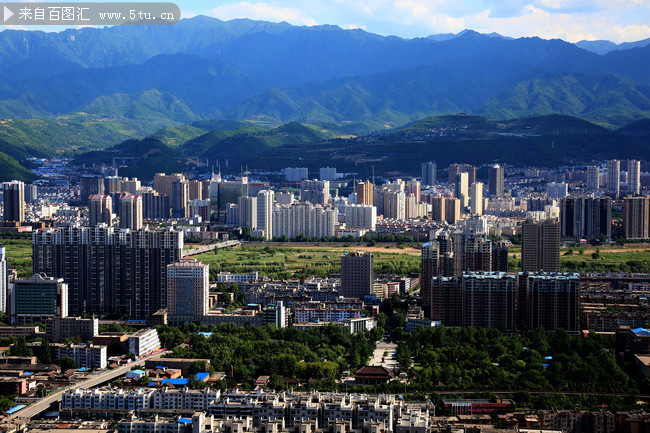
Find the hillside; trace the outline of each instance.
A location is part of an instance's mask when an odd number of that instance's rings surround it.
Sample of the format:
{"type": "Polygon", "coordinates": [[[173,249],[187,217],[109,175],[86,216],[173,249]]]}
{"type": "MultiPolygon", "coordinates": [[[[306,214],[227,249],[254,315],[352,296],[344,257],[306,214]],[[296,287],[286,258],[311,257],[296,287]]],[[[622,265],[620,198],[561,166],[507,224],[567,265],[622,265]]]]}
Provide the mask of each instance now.
{"type": "MultiPolygon", "coordinates": [[[[290,122],[330,125],[356,135],[395,128],[428,116],[460,112],[483,114],[497,119],[556,113],[582,117],[614,129],[646,115],[650,73],[650,45],[639,43],[622,44],[603,56],[563,41],[534,38],[509,38],[467,30],[455,35],[408,39],[376,35],[358,29],[347,30],[334,26],[297,27],[288,24],[246,20],[225,21],[199,16],[168,26],[121,26],[67,30],[59,33],[6,30],[0,33],[0,118],[58,117],[67,112],[154,124],[159,128],[209,119],[248,120],[269,127],[290,122]]],[[[72,141],[71,146],[85,146],[81,142],[72,141]]]]}
{"type": "Polygon", "coordinates": [[[486,102],[478,111],[488,117],[502,119],[545,115],[555,113],[559,113],[582,118],[611,128],[618,127],[642,118],[650,117],[650,86],[642,86],[629,79],[616,75],[569,75],[542,80],[538,79],[522,82],[486,102]]]}
{"type": "Polygon", "coordinates": [[[30,182],[36,179],[38,177],[34,175],[16,160],[10,156],[3,152],[0,152],[0,182],[10,181],[15,179],[26,182],[30,182]]]}
{"type": "Polygon", "coordinates": [[[374,167],[375,173],[417,176],[421,161],[433,159],[442,167],[454,162],[466,162],[479,165],[494,162],[498,162],[522,166],[531,165],[551,167],[611,158],[650,158],[650,149],[642,142],[579,119],[557,115],[506,121],[488,121],[481,117],[463,115],[425,119],[402,130],[375,137],[363,137],[347,140],[337,139],[322,143],[297,146],[287,146],[257,154],[247,163],[249,167],[265,167],[276,169],[298,163],[296,154],[300,155],[300,165],[314,170],[326,164],[336,166],[340,171],[355,172],[360,176],[370,176],[374,167]]]}
{"type": "Polygon", "coordinates": [[[199,159],[202,163],[206,161],[212,166],[219,166],[223,169],[235,167],[229,171],[239,171],[239,167],[256,154],[290,145],[301,145],[325,140],[334,137],[333,133],[313,125],[295,124],[287,124],[270,130],[248,125],[240,125],[234,130],[215,130],[207,132],[198,128],[189,126],[162,130],[152,136],[142,140],[129,140],[101,151],[91,151],[78,156],[74,161],[79,164],[111,164],[114,157],[125,158],[123,165],[119,170],[120,175],[137,177],[144,180],[150,180],[156,172],[175,172],[191,169],[208,170],[208,166],[204,165],[197,167],[192,161],[199,159]],[[188,137],[201,133],[193,138],[188,137]]]}
{"type": "MultiPolygon", "coordinates": [[[[374,169],[377,175],[387,174],[417,176],[421,162],[433,159],[442,167],[455,162],[466,162],[478,165],[496,162],[518,166],[533,165],[551,167],[615,158],[624,159],[650,159],[650,150],[646,139],[634,136],[631,131],[646,131],[640,122],[631,125],[625,131],[611,131],[595,124],[570,116],[554,115],[497,121],[474,115],[460,114],[426,118],[390,133],[352,138],[337,138],[335,133],[317,126],[293,123],[269,130],[240,126],[236,129],[210,131],[174,148],[167,147],[158,140],[130,141],[102,152],[89,153],[77,158],[77,162],[110,162],[113,156],[131,156],[154,155],[157,159],[147,158],[146,164],[151,166],[151,161],[158,161],[159,167],[181,168],[193,157],[221,169],[226,174],[239,173],[242,166],[263,170],[278,170],[290,166],[303,166],[313,170],[326,166],[334,166],[342,172],[358,173],[358,177],[369,177],[374,169]]],[[[130,167],[120,169],[120,174],[146,172],[149,177],[154,172],[143,167],[144,161],[125,161],[130,167]]],[[[208,172],[207,165],[192,168],[208,172]]]]}

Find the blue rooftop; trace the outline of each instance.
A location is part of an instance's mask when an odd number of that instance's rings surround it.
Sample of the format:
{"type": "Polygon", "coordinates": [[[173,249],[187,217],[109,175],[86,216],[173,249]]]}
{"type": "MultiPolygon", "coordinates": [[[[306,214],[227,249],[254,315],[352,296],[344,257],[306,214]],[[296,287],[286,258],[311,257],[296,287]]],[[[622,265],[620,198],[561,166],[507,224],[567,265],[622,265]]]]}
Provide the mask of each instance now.
{"type": "Polygon", "coordinates": [[[209,337],[213,335],[213,333],[211,332],[198,332],[198,335],[201,335],[205,337],[209,337]]]}
{"type": "Polygon", "coordinates": [[[179,418],[177,422],[180,423],[187,424],[191,424],[192,422],[192,420],[188,418],[181,418],[183,417],[179,418]]]}
{"type": "Polygon", "coordinates": [[[178,378],[176,379],[163,379],[161,384],[164,385],[168,383],[174,386],[183,386],[188,384],[189,383],[189,379],[185,378],[178,378]]]}
{"type": "Polygon", "coordinates": [[[86,371],[86,367],[83,367],[77,370],[77,371],[81,372],[86,371]]]}
{"type": "Polygon", "coordinates": [[[206,372],[202,372],[200,373],[196,373],[195,378],[198,381],[205,381],[208,377],[209,379],[210,374],[206,372]]]}
{"type": "Polygon", "coordinates": [[[23,404],[19,404],[6,411],[6,414],[12,414],[26,407],[27,406],[23,404]]]}
{"type": "Polygon", "coordinates": [[[550,360],[554,359],[553,358],[552,356],[547,356],[543,359],[550,360]]]}
{"type": "Polygon", "coordinates": [[[650,330],[643,328],[636,328],[631,331],[637,335],[644,336],[650,336],[650,330]]]}
{"type": "Polygon", "coordinates": [[[155,369],[166,370],[166,367],[164,366],[156,366],[155,369]]]}
{"type": "Polygon", "coordinates": [[[26,376],[30,376],[36,374],[33,372],[24,372],[23,375],[26,376]]]}
{"type": "Polygon", "coordinates": [[[543,367],[547,367],[550,365],[546,364],[542,364],[543,367]]]}
{"type": "Polygon", "coordinates": [[[143,374],[147,373],[143,370],[137,369],[135,370],[130,371],[137,374],[143,374]]]}

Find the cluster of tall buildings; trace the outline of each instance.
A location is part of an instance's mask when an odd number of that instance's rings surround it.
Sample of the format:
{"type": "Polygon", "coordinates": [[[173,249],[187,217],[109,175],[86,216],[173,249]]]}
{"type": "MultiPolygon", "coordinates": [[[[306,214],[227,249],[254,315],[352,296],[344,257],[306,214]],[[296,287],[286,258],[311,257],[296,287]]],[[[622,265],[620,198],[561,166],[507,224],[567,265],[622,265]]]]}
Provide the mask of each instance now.
{"type": "Polygon", "coordinates": [[[508,249],[505,245],[490,241],[484,232],[469,230],[438,234],[437,238],[423,245],[421,255],[421,304],[432,320],[437,320],[448,326],[468,326],[496,328],[506,332],[513,332],[522,327],[554,329],[560,327],[572,331],[577,331],[579,279],[558,273],[560,269],[559,253],[561,243],[560,222],[550,219],[538,222],[527,220],[522,225],[521,274],[508,273],[508,249]],[[571,310],[571,318],[551,316],[550,303],[576,301],[572,304],[567,304],[571,310]],[[557,294],[558,298],[549,298],[551,292],[557,294]]]}
{"type": "Polygon", "coordinates": [[[431,319],[439,321],[446,326],[467,326],[499,329],[501,332],[513,333],[522,328],[532,329],[541,328],[549,330],[560,329],[575,333],[579,331],[580,279],[579,274],[540,273],[466,272],[459,276],[445,277],[433,277],[431,285],[431,319]]]}
{"type": "Polygon", "coordinates": [[[68,286],[68,306],[70,314],[124,314],[136,318],[146,318],[158,310],[166,307],[167,292],[166,287],[166,266],[181,259],[183,248],[182,232],[172,229],[151,229],[147,227],[135,230],[98,225],[94,227],[65,227],[44,229],[33,232],[33,270],[35,274],[43,273],[49,276],[62,278],[68,286]]]}

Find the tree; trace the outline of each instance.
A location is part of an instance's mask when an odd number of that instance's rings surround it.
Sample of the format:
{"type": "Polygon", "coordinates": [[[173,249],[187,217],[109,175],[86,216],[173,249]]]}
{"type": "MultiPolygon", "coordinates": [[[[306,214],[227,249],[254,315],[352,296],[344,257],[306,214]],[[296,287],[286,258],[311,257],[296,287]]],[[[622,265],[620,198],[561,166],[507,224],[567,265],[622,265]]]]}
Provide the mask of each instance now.
{"type": "Polygon", "coordinates": [[[39,358],[38,356],[39,363],[44,364],[51,364],[52,362],[52,357],[51,348],[47,339],[44,339],[41,344],[41,348],[39,358]]]}
{"type": "Polygon", "coordinates": [[[9,353],[12,356],[32,356],[32,351],[27,345],[26,338],[21,336],[16,343],[11,346],[9,353]]]}
{"type": "Polygon", "coordinates": [[[73,358],[66,356],[59,358],[59,364],[62,370],[77,369],[77,364],[76,362],[73,358]]]}
{"type": "Polygon", "coordinates": [[[384,312],[381,312],[376,316],[377,326],[382,328],[387,329],[389,318],[384,312]]]}

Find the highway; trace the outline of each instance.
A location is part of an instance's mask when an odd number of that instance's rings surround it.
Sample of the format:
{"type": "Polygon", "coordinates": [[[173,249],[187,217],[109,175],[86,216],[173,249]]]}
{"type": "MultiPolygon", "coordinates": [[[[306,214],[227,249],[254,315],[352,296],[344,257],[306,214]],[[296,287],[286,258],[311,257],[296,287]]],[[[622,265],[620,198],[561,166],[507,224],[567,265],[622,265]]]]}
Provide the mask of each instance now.
{"type": "Polygon", "coordinates": [[[112,370],[109,370],[99,375],[97,375],[82,382],[78,382],[61,389],[37,402],[32,404],[25,408],[7,417],[5,421],[10,421],[15,418],[30,419],[47,410],[53,402],[61,402],[63,393],[70,389],[84,388],[85,389],[91,388],[124,375],[131,370],[134,365],[145,361],[151,357],[160,357],[165,352],[154,352],[148,356],[131,364],[125,365],[112,370]]]}

